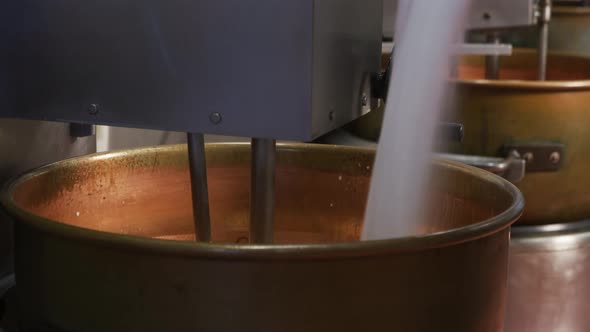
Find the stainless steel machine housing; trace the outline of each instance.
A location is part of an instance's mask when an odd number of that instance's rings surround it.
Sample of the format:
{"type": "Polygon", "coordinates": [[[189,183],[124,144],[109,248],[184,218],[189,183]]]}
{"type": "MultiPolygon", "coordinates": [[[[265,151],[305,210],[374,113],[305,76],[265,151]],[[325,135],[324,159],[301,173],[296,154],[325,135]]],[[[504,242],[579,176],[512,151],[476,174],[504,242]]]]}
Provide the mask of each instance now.
{"type": "Polygon", "coordinates": [[[36,0],[10,0],[4,7],[3,16],[9,20],[0,36],[11,43],[2,68],[7,75],[3,80],[9,88],[3,99],[13,107],[0,108],[0,116],[67,121],[190,132],[307,141],[349,122],[370,110],[370,75],[379,71],[380,63],[382,12],[382,0],[258,0],[254,1],[234,0],[203,1],[163,0],[48,1],[36,0]]]}

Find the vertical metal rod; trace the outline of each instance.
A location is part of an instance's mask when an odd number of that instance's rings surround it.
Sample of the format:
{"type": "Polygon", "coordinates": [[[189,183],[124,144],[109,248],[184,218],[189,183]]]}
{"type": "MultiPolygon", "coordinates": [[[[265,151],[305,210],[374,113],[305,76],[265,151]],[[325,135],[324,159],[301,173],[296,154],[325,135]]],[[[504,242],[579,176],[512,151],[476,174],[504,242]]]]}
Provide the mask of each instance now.
{"type": "Polygon", "coordinates": [[[538,80],[545,81],[546,79],[547,55],[548,51],[548,23],[541,23],[540,28],[539,34],[538,55],[538,80]]]}
{"type": "MultiPolygon", "coordinates": [[[[500,55],[489,55],[485,57],[485,79],[499,79],[500,59],[500,55]]],[[[492,33],[487,36],[487,43],[500,44],[500,38],[498,33],[492,33]]]]}
{"type": "Polygon", "coordinates": [[[271,139],[263,139],[253,138],[251,146],[252,151],[251,186],[250,211],[250,242],[257,244],[269,244],[273,242],[275,195],[275,175],[276,153],[276,141],[271,139]]]}
{"type": "Polygon", "coordinates": [[[548,46],[549,22],[551,17],[551,0],[541,0],[539,4],[540,15],[539,16],[539,28],[538,53],[538,80],[545,81],[546,77],[547,62],[548,46]]]}
{"type": "Polygon", "coordinates": [[[207,242],[211,242],[211,231],[208,194],[207,173],[205,151],[203,134],[191,133],[187,133],[187,138],[189,158],[193,212],[196,233],[198,241],[207,242]]]}

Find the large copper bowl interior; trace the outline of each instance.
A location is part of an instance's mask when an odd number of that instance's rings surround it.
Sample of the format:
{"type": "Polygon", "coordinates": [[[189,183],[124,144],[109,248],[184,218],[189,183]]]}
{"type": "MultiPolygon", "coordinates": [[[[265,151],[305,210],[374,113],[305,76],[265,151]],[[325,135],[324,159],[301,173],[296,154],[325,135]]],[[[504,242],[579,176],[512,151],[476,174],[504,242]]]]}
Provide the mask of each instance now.
{"type": "MultiPolygon", "coordinates": [[[[98,231],[149,238],[180,240],[193,240],[194,236],[186,148],[182,145],[112,153],[71,160],[48,166],[21,178],[9,188],[7,207],[35,226],[50,229],[67,225],[98,231]]],[[[277,174],[275,244],[299,244],[359,241],[374,152],[369,150],[347,147],[296,144],[279,146],[277,174]]],[[[502,180],[479,170],[442,161],[434,162],[434,175],[431,181],[430,202],[427,216],[431,226],[421,230],[422,234],[443,232],[441,239],[447,231],[462,229],[461,241],[482,236],[493,228],[497,230],[508,226],[518,215],[522,202],[516,190],[502,180]]],[[[208,175],[213,241],[227,244],[248,243],[249,197],[250,185],[249,144],[212,144],[207,147],[208,175]]]]}

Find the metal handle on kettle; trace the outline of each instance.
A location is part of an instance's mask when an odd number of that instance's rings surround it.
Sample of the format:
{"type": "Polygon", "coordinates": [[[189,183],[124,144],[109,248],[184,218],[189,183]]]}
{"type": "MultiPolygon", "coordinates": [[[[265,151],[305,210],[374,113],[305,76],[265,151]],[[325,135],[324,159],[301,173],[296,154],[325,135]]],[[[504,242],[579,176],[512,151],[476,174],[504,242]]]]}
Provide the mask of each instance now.
{"type": "Polygon", "coordinates": [[[503,177],[511,182],[515,183],[520,181],[524,178],[526,165],[526,161],[520,157],[516,151],[512,151],[506,158],[480,156],[476,156],[453,154],[440,153],[435,155],[441,158],[462,163],[482,169],[503,177]]]}

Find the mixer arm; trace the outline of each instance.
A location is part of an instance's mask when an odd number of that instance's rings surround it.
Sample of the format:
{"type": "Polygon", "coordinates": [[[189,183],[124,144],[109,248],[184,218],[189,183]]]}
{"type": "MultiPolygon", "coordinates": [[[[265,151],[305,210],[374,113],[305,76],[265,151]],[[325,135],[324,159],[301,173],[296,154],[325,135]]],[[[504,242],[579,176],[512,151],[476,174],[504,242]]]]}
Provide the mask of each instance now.
{"type": "Polygon", "coordinates": [[[525,173],[526,163],[517,153],[513,151],[505,158],[481,156],[475,156],[443,153],[436,154],[439,158],[458,162],[476,167],[490,172],[503,177],[508,180],[514,183],[521,181],[524,177],[525,173]]]}
{"type": "MultiPolygon", "coordinates": [[[[476,156],[445,153],[436,153],[435,157],[441,159],[449,160],[480,168],[500,176],[514,183],[521,181],[525,176],[526,161],[514,150],[510,150],[508,157],[504,158],[483,156],[476,156]]],[[[373,141],[356,136],[344,129],[339,129],[316,140],[314,143],[359,146],[373,149],[377,149],[377,144],[373,141]]],[[[449,123],[443,122],[438,125],[437,132],[437,136],[440,141],[461,141],[463,136],[463,125],[456,123],[449,123]]]]}

